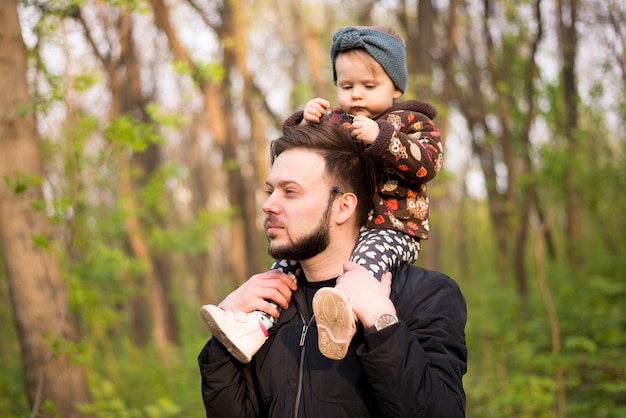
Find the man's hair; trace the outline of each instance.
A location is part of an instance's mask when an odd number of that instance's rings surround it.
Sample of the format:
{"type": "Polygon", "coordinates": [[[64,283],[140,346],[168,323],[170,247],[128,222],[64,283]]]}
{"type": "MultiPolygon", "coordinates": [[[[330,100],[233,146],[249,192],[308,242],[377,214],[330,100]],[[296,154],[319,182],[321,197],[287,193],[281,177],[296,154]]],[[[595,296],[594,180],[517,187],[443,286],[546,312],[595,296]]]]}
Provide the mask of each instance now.
{"type": "Polygon", "coordinates": [[[270,145],[270,159],[272,164],[279,155],[286,150],[300,148],[312,151],[323,157],[327,176],[334,186],[338,187],[337,192],[352,192],[358,197],[357,212],[357,219],[360,226],[364,225],[371,207],[376,185],[376,161],[370,156],[365,153],[361,145],[350,136],[349,131],[336,122],[325,121],[321,123],[300,126],[290,129],[281,137],[272,141],[270,145]]]}

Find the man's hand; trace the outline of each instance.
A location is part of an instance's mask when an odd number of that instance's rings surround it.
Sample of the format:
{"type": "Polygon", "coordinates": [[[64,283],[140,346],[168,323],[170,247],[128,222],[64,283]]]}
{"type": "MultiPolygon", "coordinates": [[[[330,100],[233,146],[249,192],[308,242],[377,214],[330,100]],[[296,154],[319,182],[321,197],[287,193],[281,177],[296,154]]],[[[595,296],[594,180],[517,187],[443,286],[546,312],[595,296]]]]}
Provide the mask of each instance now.
{"type": "Polygon", "coordinates": [[[285,310],[288,306],[293,292],[297,287],[295,281],[288,275],[278,270],[271,270],[254,275],[247,281],[237,289],[228,295],[218,306],[222,308],[249,313],[256,310],[262,311],[276,318],[280,315],[277,305],[285,310]]]}
{"type": "Polygon", "coordinates": [[[369,145],[373,143],[378,136],[380,132],[380,128],[377,122],[363,115],[356,115],[353,120],[351,133],[352,137],[360,141],[365,144],[369,145]]]}
{"type": "Polygon", "coordinates": [[[354,313],[365,328],[373,326],[378,316],[384,313],[396,314],[395,307],[390,299],[392,276],[390,272],[386,272],[383,276],[380,282],[369,273],[364,267],[360,266],[353,262],[348,261],[344,263],[344,274],[337,279],[336,289],[343,291],[350,301],[354,313]]]}
{"type": "Polygon", "coordinates": [[[330,106],[330,102],[324,99],[320,98],[316,98],[309,101],[305,106],[303,112],[303,120],[307,123],[311,124],[315,123],[319,123],[326,112],[330,106]]]}

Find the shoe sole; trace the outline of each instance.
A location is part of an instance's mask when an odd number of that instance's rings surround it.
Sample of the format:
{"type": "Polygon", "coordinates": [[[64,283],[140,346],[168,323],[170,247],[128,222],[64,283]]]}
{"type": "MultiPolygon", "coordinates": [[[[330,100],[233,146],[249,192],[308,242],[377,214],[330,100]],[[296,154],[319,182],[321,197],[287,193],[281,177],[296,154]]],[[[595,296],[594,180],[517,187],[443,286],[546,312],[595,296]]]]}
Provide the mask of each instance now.
{"type": "Polygon", "coordinates": [[[346,355],[352,339],[356,332],[356,319],[352,311],[349,301],[343,293],[333,288],[322,288],[317,291],[313,299],[313,311],[315,315],[318,332],[318,346],[321,353],[326,357],[333,360],[342,360],[346,355]]]}
{"type": "Polygon", "coordinates": [[[220,327],[218,323],[209,310],[208,310],[203,307],[201,310],[201,315],[205,323],[211,332],[214,337],[216,338],[225,346],[229,353],[239,361],[242,363],[246,364],[251,361],[251,357],[242,352],[239,348],[234,345],[220,327]]]}

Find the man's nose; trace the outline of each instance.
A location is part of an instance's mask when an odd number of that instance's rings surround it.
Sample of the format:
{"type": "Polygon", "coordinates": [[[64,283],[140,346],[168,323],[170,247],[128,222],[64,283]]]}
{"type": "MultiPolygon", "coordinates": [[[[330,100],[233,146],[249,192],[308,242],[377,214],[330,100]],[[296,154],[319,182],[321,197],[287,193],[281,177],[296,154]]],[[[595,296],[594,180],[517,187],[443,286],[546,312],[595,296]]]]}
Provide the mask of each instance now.
{"type": "Polygon", "coordinates": [[[277,202],[277,200],[275,196],[274,197],[275,193],[270,193],[263,204],[262,207],[263,212],[267,214],[272,213],[277,213],[278,209],[277,202]]]}

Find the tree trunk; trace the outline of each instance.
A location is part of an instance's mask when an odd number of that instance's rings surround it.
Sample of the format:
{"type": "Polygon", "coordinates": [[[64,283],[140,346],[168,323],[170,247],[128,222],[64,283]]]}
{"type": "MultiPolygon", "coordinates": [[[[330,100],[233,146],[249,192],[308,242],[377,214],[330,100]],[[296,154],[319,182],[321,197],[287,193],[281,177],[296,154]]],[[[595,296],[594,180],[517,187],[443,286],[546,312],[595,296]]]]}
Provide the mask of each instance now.
{"type": "Polygon", "coordinates": [[[72,359],[68,347],[76,335],[67,303],[67,289],[63,282],[58,261],[54,253],[46,244],[51,236],[51,228],[43,212],[34,210],[30,205],[43,197],[38,182],[42,175],[35,118],[33,112],[21,113],[30,104],[26,76],[27,70],[26,49],[22,39],[16,3],[5,1],[0,3],[0,102],[0,173],[3,180],[0,184],[0,239],[8,283],[8,289],[20,346],[27,396],[34,416],[47,417],[58,416],[70,418],[85,416],[76,409],[78,404],[92,402],[84,369],[72,359]],[[54,406],[53,411],[43,410],[43,402],[49,402],[54,406]]]}
{"type": "MultiPolygon", "coordinates": [[[[206,115],[217,151],[221,153],[226,168],[229,201],[234,209],[230,231],[229,266],[236,283],[241,284],[252,274],[257,272],[262,268],[258,252],[260,236],[256,227],[256,219],[258,212],[256,205],[255,194],[246,189],[246,179],[243,175],[240,163],[246,159],[237,154],[241,143],[235,121],[231,93],[232,87],[229,80],[229,71],[236,63],[236,55],[232,50],[224,52],[224,66],[226,74],[219,85],[215,80],[206,79],[201,76],[199,69],[191,59],[189,53],[179,39],[170,21],[168,6],[161,0],[151,0],[156,26],[166,34],[172,50],[176,57],[187,64],[203,95],[206,115]],[[254,215],[250,212],[254,207],[254,215]],[[251,255],[250,251],[258,251],[251,255]]],[[[240,5],[236,2],[225,2],[220,11],[222,24],[215,30],[223,46],[238,42],[231,37],[236,35],[233,28],[235,16],[232,10],[240,5]]]]}
{"type": "MultiPolygon", "coordinates": [[[[143,305],[148,304],[151,314],[152,335],[160,353],[165,354],[167,345],[179,342],[175,307],[169,296],[172,281],[171,272],[171,263],[169,255],[157,253],[149,245],[146,238],[148,226],[143,224],[137,214],[139,205],[136,201],[139,189],[149,182],[150,177],[159,169],[161,163],[159,146],[151,143],[144,152],[120,156],[122,171],[120,190],[122,194],[120,198],[126,210],[127,244],[131,254],[142,262],[146,268],[145,277],[133,284],[135,289],[139,289],[145,284],[148,297],[138,294],[131,299],[130,311],[133,336],[133,341],[140,342],[144,340],[144,332],[140,327],[145,326],[143,305]],[[136,179],[132,173],[139,172],[136,179]]],[[[144,123],[150,123],[146,110],[148,99],[142,91],[141,71],[134,40],[132,15],[127,11],[118,17],[120,56],[116,59],[110,54],[101,53],[85,21],[79,17],[88,40],[107,73],[112,98],[110,112],[111,118],[127,114],[144,123]]],[[[160,214],[153,214],[153,218],[160,219],[160,214]]]]}
{"type": "Polygon", "coordinates": [[[577,249],[580,240],[581,208],[577,186],[577,176],[578,164],[576,163],[578,150],[578,141],[576,137],[576,132],[578,124],[578,97],[576,75],[576,60],[578,35],[576,30],[578,0],[558,0],[559,30],[559,38],[562,63],[561,73],[564,102],[563,133],[567,142],[567,150],[570,162],[566,167],[565,179],[566,219],[566,250],[568,259],[574,265],[580,264],[581,257],[577,249]]]}
{"type": "Polygon", "coordinates": [[[436,17],[432,0],[427,1],[419,1],[417,4],[417,24],[414,23],[413,16],[415,11],[408,12],[402,7],[400,21],[406,34],[407,54],[407,62],[410,78],[410,82],[409,87],[413,87],[418,99],[428,101],[433,101],[432,83],[433,79],[433,65],[432,50],[437,48],[437,39],[435,35],[435,27],[436,17]]]}
{"type": "MultiPolygon", "coordinates": [[[[246,141],[242,141],[247,145],[249,164],[252,170],[238,170],[238,176],[242,184],[237,199],[242,212],[245,230],[245,241],[247,257],[246,262],[247,269],[246,278],[268,268],[264,263],[263,253],[264,247],[259,229],[256,220],[260,212],[256,199],[256,195],[259,190],[263,190],[268,169],[266,126],[262,112],[261,94],[248,67],[248,59],[247,22],[243,19],[246,15],[244,6],[241,1],[229,1],[224,9],[223,18],[229,36],[223,40],[225,58],[224,63],[232,63],[229,67],[239,73],[243,80],[243,106],[250,124],[249,135],[246,141]]],[[[237,130],[233,129],[233,133],[237,136],[237,130]]]]}
{"type": "MultiPolygon", "coordinates": [[[[433,103],[435,99],[432,89],[433,73],[434,69],[432,54],[432,49],[437,48],[437,40],[435,36],[435,24],[436,18],[432,0],[417,2],[417,26],[414,22],[414,11],[408,13],[404,5],[401,9],[400,23],[406,33],[407,55],[407,66],[410,77],[409,88],[417,95],[417,99],[433,103]]],[[[441,235],[440,230],[435,229],[438,224],[434,219],[443,209],[442,203],[447,192],[444,185],[436,178],[429,185],[429,202],[430,212],[435,215],[431,217],[431,230],[428,240],[422,243],[422,251],[418,264],[428,269],[441,270],[441,235]]],[[[434,120],[441,133],[442,145],[445,145],[446,129],[445,118],[440,117],[434,120]]]]}
{"type": "MultiPolygon", "coordinates": [[[[169,255],[152,248],[147,248],[146,261],[149,266],[150,276],[148,280],[152,318],[153,335],[162,354],[167,345],[172,344],[177,345],[179,341],[176,310],[170,296],[172,284],[171,260],[169,255]]],[[[152,122],[146,111],[146,106],[149,100],[143,92],[140,65],[133,36],[134,35],[132,16],[128,12],[121,17],[120,45],[121,49],[120,62],[125,70],[122,85],[122,91],[112,93],[124,96],[122,114],[126,113],[145,123],[152,122]]],[[[153,143],[142,152],[132,154],[132,164],[138,173],[138,177],[132,185],[133,191],[129,198],[133,200],[137,198],[138,191],[146,185],[159,169],[161,165],[161,146],[153,143]]],[[[134,239],[141,239],[146,246],[150,228],[154,226],[141,223],[134,239]]],[[[155,219],[155,225],[162,225],[166,223],[162,216],[157,213],[150,213],[151,217],[155,219]]],[[[134,211],[127,216],[135,216],[134,211]]]]}
{"type": "Polygon", "coordinates": [[[309,70],[309,74],[312,81],[314,96],[325,98],[334,102],[334,92],[332,95],[328,90],[324,69],[324,65],[328,59],[327,54],[323,52],[327,49],[321,47],[320,36],[311,25],[304,22],[301,18],[300,13],[296,13],[295,17],[299,22],[298,26],[301,32],[300,35],[303,40],[304,49],[309,70]]]}
{"type": "MultiPolygon", "coordinates": [[[[183,144],[181,148],[183,155],[184,164],[189,168],[189,176],[188,187],[190,191],[190,199],[189,206],[192,216],[197,216],[208,207],[209,191],[217,189],[217,185],[221,182],[222,175],[211,168],[203,156],[204,152],[200,141],[207,124],[202,115],[194,114],[191,118],[190,124],[183,134],[183,144]]],[[[214,239],[209,253],[205,251],[197,254],[191,254],[184,256],[195,277],[197,285],[197,298],[204,304],[218,302],[214,286],[211,277],[224,277],[223,263],[211,263],[209,255],[221,247],[216,243],[217,239],[214,239]]]]}

